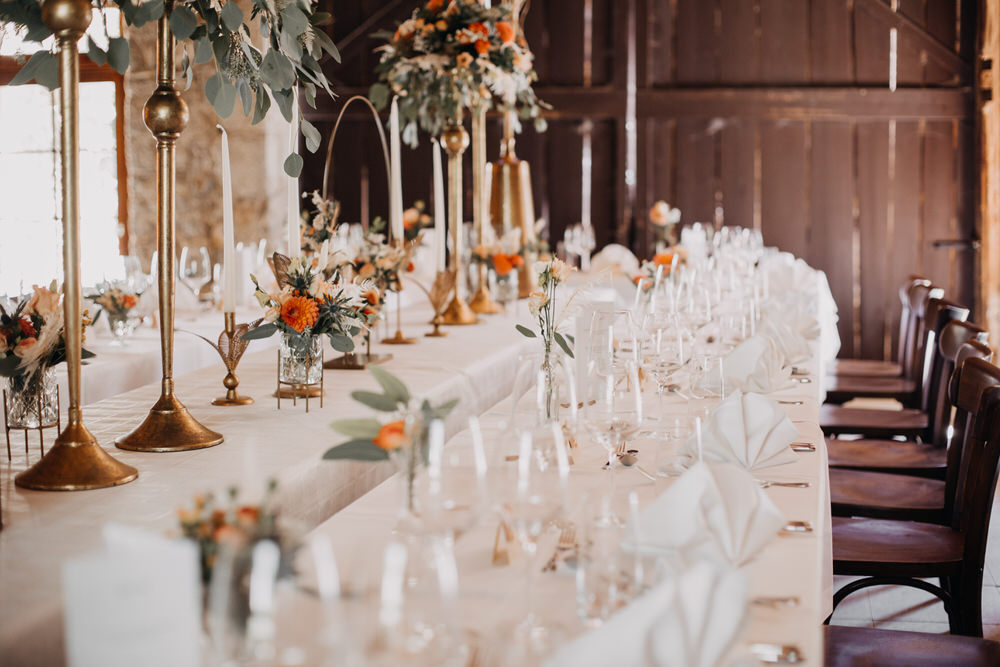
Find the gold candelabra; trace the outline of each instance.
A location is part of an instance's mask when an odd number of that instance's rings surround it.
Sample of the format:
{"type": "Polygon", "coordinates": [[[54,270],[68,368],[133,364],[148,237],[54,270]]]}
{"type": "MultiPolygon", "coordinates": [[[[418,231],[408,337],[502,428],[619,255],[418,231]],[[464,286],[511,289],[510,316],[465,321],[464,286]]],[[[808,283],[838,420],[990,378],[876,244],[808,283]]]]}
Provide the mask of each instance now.
{"type": "MultiPolygon", "coordinates": [[[[489,224],[488,200],[485,191],[486,143],[486,101],[482,98],[473,106],[471,123],[472,131],[473,188],[474,226],[479,244],[484,246],[489,224]]],[[[485,314],[499,313],[501,309],[491,298],[488,281],[488,267],[484,264],[480,264],[478,272],[478,286],[469,304],[470,308],[476,313],[485,314]]]]}
{"type": "Polygon", "coordinates": [[[15,477],[15,484],[28,489],[69,491],[102,488],[126,483],[138,478],[137,470],[114,459],[98,444],[96,439],[83,424],[80,400],[82,339],[78,197],[79,193],[79,108],[78,103],[79,59],[76,44],[91,22],[91,3],[87,0],[47,0],[42,7],[42,19],[58,40],[61,124],[60,131],[62,192],[64,284],[64,330],[69,396],[67,427],[58,436],[52,449],[30,468],[15,477]]]}
{"type": "Polygon", "coordinates": [[[478,323],[478,318],[461,296],[460,289],[463,275],[462,262],[462,233],[463,229],[462,202],[463,197],[462,182],[462,155],[470,143],[469,134],[460,123],[453,123],[442,132],[441,142],[448,155],[448,219],[452,242],[452,251],[450,261],[450,269],[455,275],[456,279],[453,298],[442,315],[443,325],[465,325],[478,323]]]}
{"type": "Polygon", "coordinates": [[[169,16],[173,7],[173,0],[167,0],[164,15],[159,19],[156,48],[157,60],[157,88],[146,102],[143,112],[145,124],[155,139],[157,152],[157,205],[158,297],[162,371],[161,394],[144,421],[132,432],[116,441],[118,448],[142,451],[179,451],[209,447],[223,443],[223,436],[199,423],[175,395],[172,377],[174,326],[175,254],[174,186],[175,182],[175,143],[187,124],[189,115],[187,105],[174,87],[174,59],[175,41],[169,25],[169,16]]]}

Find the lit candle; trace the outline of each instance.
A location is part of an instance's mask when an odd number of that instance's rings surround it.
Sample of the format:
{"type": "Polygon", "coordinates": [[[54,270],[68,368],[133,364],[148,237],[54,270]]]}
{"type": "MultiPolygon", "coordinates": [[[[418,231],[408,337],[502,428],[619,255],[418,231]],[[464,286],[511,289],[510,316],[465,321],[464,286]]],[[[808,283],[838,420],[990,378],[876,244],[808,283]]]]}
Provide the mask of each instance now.
{"type": "MultiPolygon", "coordinates": [[[[299,197],[299,184],[297,178],[287,177],[287,230],[288,256],[292,258],[301,256],[299,197]]],[[[289,154],[296,153],[298,146],[299,124],[298,114],[299,110],[297,91],[293,86],[292,120],[290,124],[289,143],[289,154]]]]}
{"type": "Polygon", "coordinates": [[[236,300],[235,274],[234,229],[232,191],[230,158],[227,131],[220,125],[216,125],[221,132],[222,182],[223,242],[223,298],[224,312],[234,312],[236,300]]]}
{"type": "Polygon", "coordinates": [[[399,114],[397,101],[395,97],[391,103],[390,118],[390,206],[389,211],[390,233],[390,239],[402,243],[404,238],[402,193],[401,182],[401,168],[399,114]]]}
{"type": "Polygon", "coordinates": [[[446,235],[445,200],[442,165],[439,143],[436,139],[433,143],[433,176],[434,198],[434,219],[436,271],[441,272],[446,271],[446,235]]]}

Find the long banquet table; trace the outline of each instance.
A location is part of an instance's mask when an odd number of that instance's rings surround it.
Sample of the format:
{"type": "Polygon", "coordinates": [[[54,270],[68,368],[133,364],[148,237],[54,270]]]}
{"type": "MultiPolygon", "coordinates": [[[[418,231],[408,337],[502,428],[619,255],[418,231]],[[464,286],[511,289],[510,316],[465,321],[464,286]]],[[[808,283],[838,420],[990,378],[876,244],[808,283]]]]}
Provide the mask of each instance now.
{"type": "MultiPolygon", "coordinates": [[[[257,399],[251,407],[223,408],[208,405],[220,390],[220,369],[212,366],[176,378],[178,394],[201,422],[227,436],[221,447],[167,454],[127,452],[113,448],[113,440],[137,425],[157,396],[158,382],[98,402],[85,409],[84,421],[107,450],[140,471],[139,480],[121,487],[78,493],[41,493],[15,488],[12,478],[27,466],[21,451],[0,475],[4,520],[0,542],[0,663],[22,665],[64,665],[60,570],[65,561],[100,547],[100,527],[108,521],[129,524],[161,532],[176,531],[176,508],[189,504],[195,494],[267,475],[278,478],[280,510],[333,539],[342,568],[365,559],[375,560],[395,518],[394,484],[379,484],[392,474],[391,465],[321,461],[322,452],[342,439],[328,426],[333,419],[357,415],[358,407],[348,396],[351,390],[377,387],[369,374],[350,371],[327,372],[324,407],[313,398],[308,415],[301,400],[296,407],[284,399],[279,413],[274,398],[276,352],[249,352],[240,365],[241,390],[257,399]]],[[[752,609],[745,639],[797,644],[813,665],[821,654],[820,622],[830,611],[832,586],[828,480],[824,440],[816,422],[822,386],[820,343],[815,341],[813,358],[807,365],[814,381],[782,392],[780,398],[803,400],[788,413],[816,451],[799,455],[798,463],[774,471],[768,478],[811,482],[808,489],[770,488],[767,492],[789,519],[809,521],[815,529],[811,534],[781,537],[745,568],[751,582],[751,595],[797,595],[801,603],[793,609],[752,609]]],[[[450,447],[468,446],[467,417],[480,414],[487,428],[495,428],[505,413],[503,402],[511,392],[517,355],[535,348],[512,329],[519,317],[499,315],[478,326],[448,328],[448,338],[423,338],[414,346],[377,346],[377,351],[395,355],[384,367],[402,378],[414,394],[436,401],[460,398],[459,406],[446,421],[450,447]]],[[[463,594],[463,616],[471,631],[488,638],[492,628],[520,613],[516,568],[496,568],[489,564],[496,524],[487,522],[462,536],[456,544],[463,594]]],[[[575,614],[571,576],[545,576],[540,583],[547,605],[545,612],[564,623],[569,635],[583,630],[571,621],[575,614]]],[[[574,453],[573,487],[584,488],[600,483],[597,448],[586,444],[574,453]]],[[[634,488],[645,505],[666,487],[627,473],[619,475],[620,487],[634,488]]],[[[403,310],[403,329],[408,335],[423,334],[430,314],[425,305],[414,305],[403,310]]]]}

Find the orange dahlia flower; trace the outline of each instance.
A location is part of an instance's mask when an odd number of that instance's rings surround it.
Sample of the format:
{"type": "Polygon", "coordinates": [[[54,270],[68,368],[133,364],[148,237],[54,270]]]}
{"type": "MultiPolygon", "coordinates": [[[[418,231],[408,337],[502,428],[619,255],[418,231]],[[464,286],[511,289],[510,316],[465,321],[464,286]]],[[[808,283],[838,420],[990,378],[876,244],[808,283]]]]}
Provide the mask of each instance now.
{"type": "Polygon", "coordinates": [[[281,318],[284,323],[300,333],[317,322],[319,315],[319,310],[315,300],[306,297],[298,296],[293,296],[288,299],[282,307],[281,312],[281,318]]]}
{"type": "Polygon", "coordinates": [[[508,23],[500,20],[496,25],[497,32],[501,40],[505,44],[509,44],[513,42],[515,38],[515,32],[513,27],[508,23]]]}
{"type": "Polygon", "coordinates": [[[381,427],[377,435],[372,441],[375,445],[385,450],[394,450],[408,444],[409,440],[405,430],[405,424],[403,420],[399,420],[387,423],[381,427]]]}
{"type": "Polygon", "coordinates": [[[429,0],[426,5],[426,10],[437,12],[443,7],[445,0],[429,0]]]}
{"type": "Polygon", "coordinates": [[[490,48],[490,44],[488,40],[480,39],[475,42],[475,48],[478,54],[482,55],[488,53],[490,48]]]}
{"type": "Polygon", "coordinates": [[[514,254],[516,255],[508,256],[513,266],[517,268],[524,266],[524,260],[522,256],[518,254],[514,254]]]}
{"type": "Polygon", "coordinates": [[[513,268],[513,264],[510,258],[505,254],[499,253],[493,256],[493,267],[498,276],[505,276],[509,274],[513,268]]]}
{"type": "Polygon", "coordinates": [[[673,253],[668,252],[664,252],[655,254],[652,260],[655,265],[660,266],[668,266],[672,263],[673,257],[673,253]]]}
{"type": "Polygon", "coordinates": [[[470,25],[468,29],[472,32],[485,36],[489,34],[489,29],[483,22],[477,22],[470,25]]]}

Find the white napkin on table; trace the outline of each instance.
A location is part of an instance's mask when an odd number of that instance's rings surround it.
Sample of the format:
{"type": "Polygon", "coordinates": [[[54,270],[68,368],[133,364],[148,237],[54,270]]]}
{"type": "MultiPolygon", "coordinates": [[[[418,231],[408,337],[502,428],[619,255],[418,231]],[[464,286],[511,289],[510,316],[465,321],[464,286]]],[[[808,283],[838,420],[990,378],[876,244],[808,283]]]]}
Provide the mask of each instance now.
{"type": "Polygon", "coordinates": [[[794,327],[782,320],[777,318],[770,317],[765,319],[758,329],[758,333],[770,339],[784,359],[785,364],[791,364],[800,363],[806,360],[812,355],[809,344],[805,337],[794,327]]]}
{"type": "Polygon", "coordinates": [[[785,359],[771,339],[761,335],[756,335],[744,340],[723,359],[723,369],[726,386],[747,392],[769,393],[785,387],[791,370],[784,368],[785,359]]]}
{"type": "Polygon", "coordinates": [[[617,244],[609,244],[591,258],[590,267],[590,272],[596,274],[609,268],[625,274],[630,278],[638,274],[640,269],[638,259],[627,247],[617,244]]]}
{"type": "Polygon", "coordinates": [[[738,571],[720,568],[708,563],[699,563],[675,578],[670,578],[614,615],[599,629],[585,634],[563,647],[545,663],[548,667],[615,666],[712,667],[731,664],[741,657],[729,655],[730,649],[741,633],[746,620],[747,584],[745,577],[738,571]]]}
{"type": "MultiPolygon", "coordinates": [[[[733,463],[749,471],[795,462],[796,458],[789,446],[801,435],[789,419],[784,409],[774,400],[760,394],[735,391],[711,411],[702,426],[702,459],[709,462],[733,463]]],[[[699,460],[699,454],[696,434],[692,434],[680,449],[678,455],[682,465],[689,465],[699,460]]]]}
{"type": "Polygon", "coordinates": [[[821,327],[815,312],[817,308],[815,292],[811,294],[797,291],[789,291],[771,295],[761,306],[761,312],[763,319],[767,319],[780,321],[796,330],[804,337],[810,340],[818,338],[821,333],[821,327]]]}
{"type": "Polygon", "coordinates": [[[630,529],[628,535],[639,535],[640,545],[636,548],[633,536],[627,539],[624,549],[652,555],[678,553],[688,562],[711,561],[739,568],[753,559],[778,533],[787,523],[785,517],[752,476],[735,465],[696,463],[639,515],[639,530],[630,529]]]}

